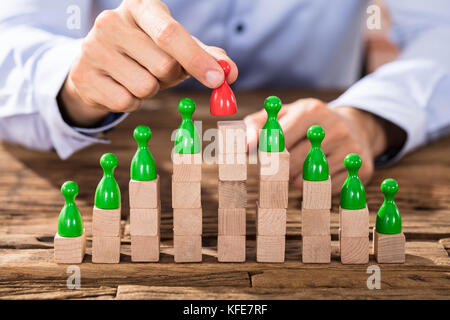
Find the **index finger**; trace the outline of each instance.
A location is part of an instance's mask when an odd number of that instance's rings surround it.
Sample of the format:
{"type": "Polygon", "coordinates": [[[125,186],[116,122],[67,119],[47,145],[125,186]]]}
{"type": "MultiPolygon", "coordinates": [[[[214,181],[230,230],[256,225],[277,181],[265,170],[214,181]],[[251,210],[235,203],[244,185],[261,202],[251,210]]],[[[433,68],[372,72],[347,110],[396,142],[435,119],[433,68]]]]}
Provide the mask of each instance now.
{"type": "Polygon", "coordinates": [[[222,69],[215,59],[199,46],[183,26],[174,19],[165,5],[159,1],[149,1],[137,6],[131,6],[130,10],[138,26],[146,32],[160,48],[166,52],[181,64],[186,71],[206,86],[211,88],[215,88],[221,85],[224,81],[224,73],[222,69]]]}

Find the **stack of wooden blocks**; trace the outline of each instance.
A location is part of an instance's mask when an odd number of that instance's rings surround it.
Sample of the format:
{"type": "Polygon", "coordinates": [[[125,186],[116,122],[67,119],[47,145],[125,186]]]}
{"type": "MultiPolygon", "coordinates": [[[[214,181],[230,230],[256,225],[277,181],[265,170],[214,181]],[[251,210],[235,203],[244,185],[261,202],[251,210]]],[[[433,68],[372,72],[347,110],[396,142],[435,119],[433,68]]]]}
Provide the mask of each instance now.
{"type": "Polygon", "coordinates": [[[366,205],[366,208],[352,210],[339,207],[339,212],[340,228],[339,233],[341,262],[344,264],[367,264],[369,260],[369,211],[366,205]]]}
{"type": "Polygon", "coordinates": [[[218,192],[219,196],[218,221],[218,234],[217,249],[219,262],[245,262],[246,258],[246,207],[247,199],[246,182],[247,178],[246,139],[246,124],[242,121],[218,121],[218,152],[219,174],[218,192]]]}
{"type": "Polygon", "coordinates": [[[131,253],[131,258],[133,262],[155,262],[159,261],[160,251],[160,225],[161,213],[160,190],[160,181],[159,174],[155,180],[143,181],[130,180],[129,187],[130,217],[131,253]]]}
{"type": "Polygon", "coordinates": [[[175,262],[202,262],[202,216],[201,193],[201,172],[202,156],[201,152],[193,154],[181,154],[173,151],[172,156],[173,165],[172,186],[173,227],[174,258],[175,262]]]}
{"type": "Polygon", "coordinates": [[[290,157],[289,153],[286,149],[282,152],[270,152],[258,151],[259,189],[259,195],[257,205],[256,221],[257,229],[257,238],[256,245],[258,262],[270,262],[277,263],[284,262],[285,258],[286,213],[288,202],[289,176],[289,165],[290,157]]]}
{"type": "Polygon", "coordinates": [[[330,222],[331,198],[331,178],[327,180],[321,181],[313,181],[303,180],[303,187],[302,216],[302,259],[303,263],[330,263],[331,259],[331,245],[330,222]]]}
{"type": "Polygon", "coordinates": [[[121,233],[121,208],[113,209],[101,209],[94,206],[93,212],[92,231],[92,263],[119,263],[120,259],[121,233]]]}

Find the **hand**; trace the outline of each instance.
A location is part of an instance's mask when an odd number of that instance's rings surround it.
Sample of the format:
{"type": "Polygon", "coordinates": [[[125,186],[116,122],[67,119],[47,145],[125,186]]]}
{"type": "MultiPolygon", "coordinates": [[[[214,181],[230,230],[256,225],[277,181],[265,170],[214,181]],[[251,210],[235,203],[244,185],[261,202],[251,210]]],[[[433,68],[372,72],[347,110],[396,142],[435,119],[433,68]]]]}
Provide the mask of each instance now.
{"type": "MultiPolygon", "coordinates": [[[[347,172],[344,163],[345,156],[349,153],[358,153],[362,159],[362,166],[359,172],[359,176],[363,183],[367,183],[373,174],[375,157],[383,153],[386,148],[386,136],[382,125],[378,122],[376,117],[366,112],[350,107],[338,107],[334,109],[328,108],[327,104],[319,100],[313,99],[301,99],[291,104],[284,105],[278,115],[279,122],[284,131],[286,148],[290,151],[290,175],[295,185],[302,189],[302,171],[304,161],[310,149],[310,144],[306,136],[307,129],[312,125],[316,124],[322,126],[325,131],[325,138],[322,144],[322,149],[327,158],[332,182],[332,194],[338,194],[347,176],[347,172]]],[[[267,118],[265,109],[244,118],[248,129],[248,142],[251,149],[257,143],[258,135],[267,118]]]]}
{"type": "Polygon", "coordinates": [[[81,126],[93,126],[110,112],[130,112],[138,109],[142,99],[154,96],[159,90],[171,87],[176,85],[191,75],[207,87],[216,88],[224,82],[224,73],[217,60],[223,59],[230,63],[231,70],[226,81],[231,83],[236,80],[238,72],[236,65],[221,48],[207,46],[193,37],[176,21],[172,17],[166,5],[157,0],[142,1],[138,0],[125,0],[117,9],[103,11],[97,18],[93,27],[83,42],[81,55],[73,66],[61,90],[59,97],[62,102],[63,114],[75,124],[81,126]]]}

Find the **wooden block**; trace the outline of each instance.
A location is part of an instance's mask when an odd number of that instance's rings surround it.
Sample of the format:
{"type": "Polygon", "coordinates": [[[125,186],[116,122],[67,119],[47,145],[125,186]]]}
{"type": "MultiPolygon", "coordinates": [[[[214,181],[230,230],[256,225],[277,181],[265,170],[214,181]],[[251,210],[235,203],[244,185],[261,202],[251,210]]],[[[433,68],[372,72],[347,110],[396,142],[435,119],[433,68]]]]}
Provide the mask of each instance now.
{"type": "Polygon", "coordinates": [[[340,231],[343,237],[369,237],[370,228],[369,227],[369,211],[366,205],[366,208],[357,210],[352,210],[339,208],[340,231]]]}
{"type": "Polygon", "coordinates": [[[367,264],[369,260],[369,236],[361,237],[347,237],[342,235],[342,229],[340,235],[340,252],[341,260],[342,264],[367,264]]]}
{"type": "Polygon", "coordinates": [[[218,208],[218,235],[235,236],[246,236],[246,208],[218,208]]]}
{"type": "Polygon", "coordinates": [[[219,181],[218,186],[219,204],[219,208],[245,208],[247,203],[247,198],[246,181],[219,181]]]}
{"type": "Polygon", "coordinates": [[[100,209],[94,206],[93,210],[92,231],[92,236],[119,236],[121,229],[121,209],[100,209]]]}
{"type": "Polygon", "coordinates": [[[403,232],[396,234],[383,234],[379,233],[374,230],[374,252],[376,259],[378,263],[405,263],[405,244],[406,240],[403,232]]]}
{"type": "Polygon", "coordinates": [[[154,236],[131,235],[131,260],[134,262],[158,262],[160,255],[160,235],[154,236]]]}
{"type": "Polygon", "coordinates": [[[331,235],[324,235],[322,236],[302,236],[302,259],[303,263],[330,263],[331,259],[331,235]]]}
{"type": "Polygon", "coordinates": [[[331,179],[323,181],[311,181],[303,180],[303,200],[302,204],[304,209],[331,209],[331,179]]]}
{"type": "Polygon", "coordinates": [[[258,163],[259,179],[265,181],[289,181],[289,176],[290,154],[286,149],[282,152],[270,152],[258,151],[258,163]]]}
{"type": "Polygon", "coordinates": [[[257,253],[256,258],[257,262],[272,263],[280,263],[284,262],[285,258],[285,236],[263,236],[257,235],[256,240],[256,249],[257,253]]]}
{"type": "Polygon", "coordinates": [[[288,197],[289,181],[264,181],[260,180],[259,185],[259,194],[258,203],[261,208],[288,208],[288,197]]]}
{"type": "Polygon", "coordinates": [[[286,209],[280,208],[260,208],[257,201],[256,222],[256,227],[257,235],[264,236],[285,236],[286,232],[286,209]]]}
{"type": "Polygon", "coordinates": [[[192,154],[181,154],[174,152],[172,153],[173,167],[173,181],[196,182],[200,182],[202,177],[202,171],[201,167],[202,163],[202,153],[192,154]]]}
{"type": "Polygon", "coordinates": [[[176,263],[193,262],[202,262],[202,242],[201,235],[174,235],[173,244],[174,242],[174,259],[176,263]]]}
{"type": "Polygon", "coordinates": [[[116,237],[106,236],[94,236],[92,239],[92,263],[119,263],[120,259],[120,250],[121,240],[120,236],[116,237]]]}
{"type": "Polygon", "coordinates": [[[174,235],[202,235],[202,208],[175,208],[173,211],[173,227],[174,235]]]}
{"type": "Polygon", "coordinates": [[[85,254],[86,244],[86,237],[84,231],[81,236],[77,237],[61,237],[57,232],[54,238],[54,258],[56,263],[65,264],[78,264],[82,263],[85,254]]]}
{"type": "Polygon", "coordinates": [[[217,164],[220,166],[225,164],[232,165],[247,165],[247,154],[245,153],[232,153],[224,154],[218,153],[217,155],[216,153],[217,164]]]}
{"type": "Polygon", "coordinates": [[[147,181],[142,181],[130,180],[129,185],[129,198],[130,208],[135,209],[140,209],[157,208],[160,204],[160,181],[159,174],[155,180],[147,181]]]}
{"type": "Polygon", "coordinates": [[[180,182],[172,180],[172,208],[201,208],[201,182],[180,182]]]}
{"type": "Polygon", "coordinates": [[[244,121],[240,120],[241,121],[218,121],[218,153],[225,154],[231,154],[236,153],[245,154],[247,149],[246,132],[246,126],[244,121]]]}
{"type": "Polygon", "coordinates": [[[160,235],[160,227],[161,209],[159,206],[158,208],[146,209],[130,209],[130,235],[135,236],[156,236],[160,235]]]}
{"type": "Polygon", "coordinates": [[[330,209],[308,209],[302,208],[302,217],[301,215],[302,222],[301,227],[302,225],[302,236],[325,236],[330,235],[330,209]]]}
{"type": "Polygon", "coordinates": [[[242,181],[247,180],[247,165],[246,163],[244,164],[219,164],[219,180],[224,181],[242,181]]]}
{"type": "Polygon", "coordinates": [[[218,259],[219,262],[245,262],[246,258],[246,239],[245,235],[241,236],[225,235],[218,235],[217,249],[218,259]]]}

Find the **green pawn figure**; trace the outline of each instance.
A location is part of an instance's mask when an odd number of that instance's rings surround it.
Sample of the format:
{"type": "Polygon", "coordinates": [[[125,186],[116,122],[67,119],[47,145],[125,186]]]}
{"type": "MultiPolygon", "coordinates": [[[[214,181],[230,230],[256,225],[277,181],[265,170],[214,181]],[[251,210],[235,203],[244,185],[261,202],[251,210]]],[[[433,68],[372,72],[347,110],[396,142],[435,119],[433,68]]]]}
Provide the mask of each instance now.
{"type": "Polygon", "coordinates": [[[64,237],[80,237],[83,233],[83,223],[81,214],[75,203],[75,198],[77,195],[79,190],[77,184],[72,181],[68,181],[63,184],[61,188],[61,192],[65,199],[65,204],[60,213],[58,220],[58,224],[57,231],[59,236],[64,237]]]}
{"type": "Polygon", "coordinates": [[[156,167],[154,159],[148,148],[148,143],[151,137],[151,131],[149,127],[142,125],[135,128],[134,133],[134,137],[138,144],[138,148],[132,160],[130,168],[130,173],[131,179],[139,181],[146,181],[155,180],[157,176],[156,167]]]}
{"type": "Polygon", "coordinates": [[[346,209],[355,210],[362,209],[366,207],[366,197],[364,187],[361,181],[358,176],[358,171],[362,164],[362,160],[358,154],[351,153],[346,156],[344,160],[344,164],[348,172],[348,176],[342,187],[340,197],[340,202],[341,208],[346,209]]]}
{"type": "Polygon", "coordinates": [[[303,167],[303,179],[309,181],[324,181],[329,179],[329,170],[327,160],[321,148],[321,143],[325,136],[325,132],[322,127],[317,125],[313,125],[308,129],[307,133],[307,137],[310,141],[311,145],[311,148],[305,160],[303,167]]]}
{"type": "Polygon", "coordinates": [[[395,203],[394,198],[398,190],[398,183],[393,179],[387,179],[382,182],[381,186],[381,190],[384,195],[384,201],[378,212],[376,220],[376,232],[383,234],[394,234],[401,233],[402,229],[401,217],[398,208],[395,203]]]}
{"type": "Polygon", "coordinates": [[[107,153],[102,156],[100,160],[100,164],[103,169],[104,174],[97,187],[95,195],[95,207],[102,209],[116,209],[120,208],[121,204],[121,195],[119,187],[113,175],[114,173],[114,169],[118,166],[118,161],[115,155],[111,153],[107,153]]]}
{"type": "Polygon", "coordinates": [[[285,143],[284,134],[282,129],[277,119],[278,112],[280,111],[282,105],[281,101],[278,97],[274,96],[270,96],[265,99],[264,106],[268,116],[267,120],[262,129],[260,134],[259,143],[259,150],[266,152],[283,152],[285,148],[285,143]]]}
{"type": "Polygon", "coordinates": [[[189,98],[184,98],[180,100],[178,105],[178,109],[182,116],[182,121],[176,133],[175,140],[175,152],[182,154],[193,154],[201,152],[201,143],[199,134],[192,120],[192,116],[195,110],[195,104],[193,100],[189,98]]]}

